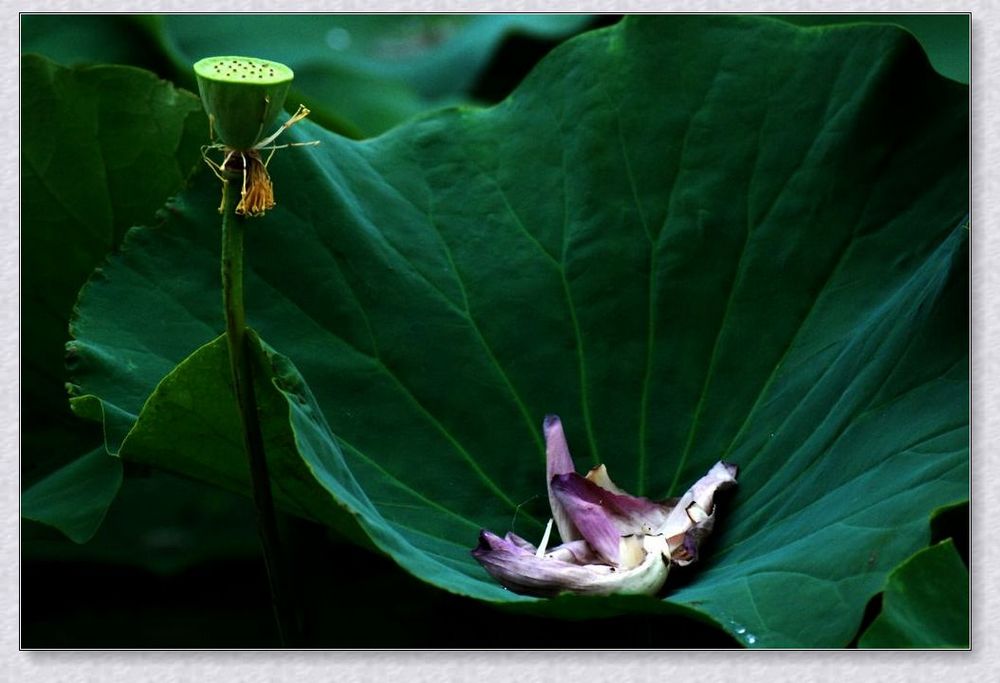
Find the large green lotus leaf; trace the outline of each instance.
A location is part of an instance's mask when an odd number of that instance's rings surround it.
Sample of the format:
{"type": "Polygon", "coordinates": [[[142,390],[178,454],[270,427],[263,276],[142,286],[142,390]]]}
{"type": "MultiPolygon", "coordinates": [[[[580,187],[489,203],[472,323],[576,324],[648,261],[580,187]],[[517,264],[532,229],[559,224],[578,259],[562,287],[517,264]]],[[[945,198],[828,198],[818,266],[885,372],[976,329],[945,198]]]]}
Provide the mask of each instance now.
{"type": "MultiPolygon", "coordinates": [[[[28,55],[21,58],[22,99],[21,152],[21,285],[23,313],[21,353],[22,371],[23,482],[32,484],[100,441],[100,435],[73,417],[66,408],[64,345],[69,336],[68,323],[77,292],[93,270],[133,224],[150,222],[168,196],[177,191],[197,161],[207,121],[196,98],[146,72],[126,67],[63,68],[39,56],[28,55]]],[[[57,522],[64,511],[77,539],[88,526],[79,515],[89,509],[98,523],[104,509],[93,505],[95,499],[85,494],[76,508],[52,494],[52,486],[68,479],[56,476],[33,502],[49,501],[57,505],[48,511],[32,507],[33,513],[57,522]]],[[[103,472],[110,478],[98,486],[103,500],[120,481],[121,473],[95,455],[79,466],[89,473],[86,479],[97,484],[93,476],[103,472]]]]}
{"type": "MultiPolygon", "coordinates": [[[[538,537],[545,517],[541,418],[560,413],[580,469],[604,461],[621,487],[657,498],[681,491],[721,456],[741,466],[740,486],[723,507],[714,542],[694,571],[677,570],[660,609],[701,613],[750,646],[844,645],[852,639],[867,602],[897,564],[927,543],[930,512],[968,496],[967,248],[967,89],[936,75],[913,37],[891,26],[803,30],[775,20],[713,17],[638,18],[566,43],[545,60],[510,98],[490,110],[456,109],[429,115],[364,144],[347,141],[306,123],[291,130],[289,140],[320,139],[320,147],[281,151],[271,164],[279,208],[247,226],[249,321],[274,350],[271,370],[288,399],[288,421],[300,459],[324,491],[351,511],[374,542],[415,575],[444,588],[521,610],[583,616],[635,608],[620,601],[534,600],[501,590],[468,556],[480,527],[538,537]]],[[[219,332],[217,183],[208,175],[171,205],[166,225],[132,231],[123,250],[81,294],[74,347],[79,410],[104,417],[110,443],[139,444],[157,396],[142,404],[165,375],[219,332]]],[[[179,421],[147,459],[212,479],[229,467],[208,454],[232,434],[201,422],[197,453],[184,453],[189,424],[179,421]]]]}
{"type": "Polygon", "coordinates": [[[954,543],[950,539],[936,545],[923,549],[907,560],[891,573],[885,587],[882,612],[860,638],[859,646],[867,648],[969,648],[969,596],[968,571],[955,549],[954,543]]]}

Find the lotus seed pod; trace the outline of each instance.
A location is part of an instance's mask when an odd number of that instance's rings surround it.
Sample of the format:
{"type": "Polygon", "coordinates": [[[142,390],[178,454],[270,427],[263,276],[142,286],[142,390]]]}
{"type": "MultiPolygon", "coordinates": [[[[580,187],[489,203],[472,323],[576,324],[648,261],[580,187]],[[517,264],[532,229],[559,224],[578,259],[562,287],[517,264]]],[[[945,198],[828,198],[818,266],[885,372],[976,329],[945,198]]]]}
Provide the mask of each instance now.
{"type": "Polygon", "coordinates": [[[194,68],[203,105],[211,120],[215,133],[223,144],[235,150],[248,150],[266,134],[281,110],[294,75],[290,68],[277,62],[249,57],[219,56],[205,58],[195,63],[194,68]]]}

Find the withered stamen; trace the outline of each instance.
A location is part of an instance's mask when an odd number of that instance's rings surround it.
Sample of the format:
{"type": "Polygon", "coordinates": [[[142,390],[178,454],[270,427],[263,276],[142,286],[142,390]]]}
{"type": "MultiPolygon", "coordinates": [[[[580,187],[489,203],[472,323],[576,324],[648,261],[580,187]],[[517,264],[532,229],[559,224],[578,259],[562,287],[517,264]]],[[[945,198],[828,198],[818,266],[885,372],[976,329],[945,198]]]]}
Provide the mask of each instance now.
{"type": "Polygon", "coordinates": [[[249,150],[238,156],[233,156],[227,169],[244,173],[244,186],[241,190],[241,198],[235,210],[238,215],[260,216],[275,206],[273,185],[264,163],[256,150],[249,150]],[[244,159],[247,168],[242,168],[244,159]]]}

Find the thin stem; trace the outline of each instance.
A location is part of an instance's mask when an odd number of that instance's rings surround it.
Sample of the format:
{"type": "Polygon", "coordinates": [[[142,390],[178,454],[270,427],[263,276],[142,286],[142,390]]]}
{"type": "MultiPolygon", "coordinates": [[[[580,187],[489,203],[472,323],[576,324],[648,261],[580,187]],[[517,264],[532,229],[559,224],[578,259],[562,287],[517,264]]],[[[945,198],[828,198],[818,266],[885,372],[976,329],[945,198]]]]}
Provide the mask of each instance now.
{"type": "Polygon", "coordinates": [[[253,499],[256,511],[256,519],[268,577],[274,613],[281,645],[285,646],[295,632],[294,612],[281,557],[278,528],[273,502],[261,428],[257,407],[246,330],[243,290],[243,246],[244,220],[235,213],[235,195],[228,180],[223,183],[222,259],[221,265],[227,341],[233,384],[239,411],[245,449],[248,457],[253,499]]]}

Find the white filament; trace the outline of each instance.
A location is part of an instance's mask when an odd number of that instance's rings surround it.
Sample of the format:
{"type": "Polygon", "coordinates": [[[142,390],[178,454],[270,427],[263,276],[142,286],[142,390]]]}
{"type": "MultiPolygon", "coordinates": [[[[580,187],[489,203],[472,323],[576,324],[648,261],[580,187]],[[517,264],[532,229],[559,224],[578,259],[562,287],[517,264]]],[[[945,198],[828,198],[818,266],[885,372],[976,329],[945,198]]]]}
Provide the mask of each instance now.
{"type": "Polygon", "coordinates": [[[536,551],[535,555],[539,558],[543,556],[547,547],[549,540],[554,519],[550,518],[547,524],[540,544],[536,551]]]}

